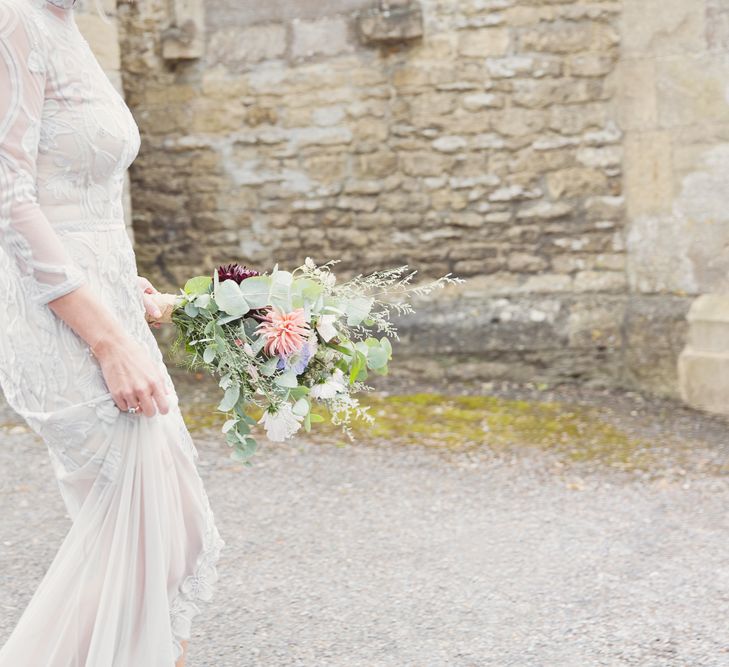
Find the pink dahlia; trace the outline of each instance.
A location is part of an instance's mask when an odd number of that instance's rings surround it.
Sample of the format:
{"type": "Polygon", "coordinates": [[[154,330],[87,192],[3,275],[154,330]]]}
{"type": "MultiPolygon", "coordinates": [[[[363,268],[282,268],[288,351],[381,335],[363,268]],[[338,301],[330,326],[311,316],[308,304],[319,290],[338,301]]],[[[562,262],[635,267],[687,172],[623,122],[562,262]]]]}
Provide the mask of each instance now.
{"type": "Polygon", "coordinates": [[[267,339],[263,350],[270,356],[279,354],[285,357],[298,352],[302,349],[310,330],[308,322],[306,322],[303,308],[297,308],[288,314],[278,307],[274,306],[268,312],[261,323],[257,326],[256,331],[267,339]]]}

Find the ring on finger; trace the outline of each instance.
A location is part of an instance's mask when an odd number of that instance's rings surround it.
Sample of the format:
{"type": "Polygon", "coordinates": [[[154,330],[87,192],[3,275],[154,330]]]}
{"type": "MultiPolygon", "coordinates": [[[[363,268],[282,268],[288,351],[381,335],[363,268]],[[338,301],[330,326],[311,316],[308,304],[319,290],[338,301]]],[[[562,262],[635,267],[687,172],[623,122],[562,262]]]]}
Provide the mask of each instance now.
{"type": "Polygon", "coordinates": [[[130,414],[134,414],[138,412],[140,408],[139,404],[135,407],[129,407],[126,411],[130,414]]]}

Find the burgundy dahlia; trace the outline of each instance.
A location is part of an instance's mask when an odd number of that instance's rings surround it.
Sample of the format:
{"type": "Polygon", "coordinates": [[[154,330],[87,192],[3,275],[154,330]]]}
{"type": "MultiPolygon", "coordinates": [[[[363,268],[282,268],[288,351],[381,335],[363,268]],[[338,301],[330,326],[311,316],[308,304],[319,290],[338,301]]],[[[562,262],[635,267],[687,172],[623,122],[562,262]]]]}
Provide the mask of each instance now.
{"type": "Polygon", "coordinates": [[[252,269],[240,265],[236,263],[230,263],[232,264],[222,265],[216,269],[220,282],[227,280],[233,280],[239,284],[244,280],[251,277],[260,275],[260,273],[252,269]]]}

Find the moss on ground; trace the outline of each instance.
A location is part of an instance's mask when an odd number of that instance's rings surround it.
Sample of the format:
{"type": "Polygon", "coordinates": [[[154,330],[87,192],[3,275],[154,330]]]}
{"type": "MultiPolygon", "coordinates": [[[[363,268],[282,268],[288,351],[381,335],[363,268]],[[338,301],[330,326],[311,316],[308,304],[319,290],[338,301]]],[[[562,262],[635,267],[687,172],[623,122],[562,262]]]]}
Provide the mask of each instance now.
{"type": "MultiPolygon", "coordinates": [[[[456,396],[426,393],[387,396],[373,393],[361,396],[361,402],[368,406],[376,421],[372,426],[358,421],[353,426],[354,442],[383,441],[399,445],[418,445],[452,451],[469,451],[481,448],[504,452],[518,448],[529,448],[552,452],[575,462],[597,462],[625,469],[641,469],[649,467],[655,455],[646,441],[634,437],[609,422],[598,409],[560,403],[517,400],[491,396],[456,396]]],[[[196,404],[187,409],[185,416],[192,431],[222,426],[222,417],[212,405],[196,404]]],[[[328,423],[316,424],[313,434],[346,443],[347,439],[338,428],[328,423]]],[[[320,408],[315,411],[324,414],[320,408]]]]}

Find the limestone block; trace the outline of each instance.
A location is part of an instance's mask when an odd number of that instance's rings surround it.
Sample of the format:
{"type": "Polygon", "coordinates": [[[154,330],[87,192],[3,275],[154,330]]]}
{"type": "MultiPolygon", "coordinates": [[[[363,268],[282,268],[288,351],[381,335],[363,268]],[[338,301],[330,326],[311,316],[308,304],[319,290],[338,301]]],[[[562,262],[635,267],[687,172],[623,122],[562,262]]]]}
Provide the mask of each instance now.
{"type": "Polygon", "coordinates": [[[456,153],[466,148],[468,144],[467,140],[463,137],[459,136],[441,136],[433,142],[433,148],[438,151],[444,153],[456,153]]]}
{"type": "Polygon", "coordinates": [[[599,196],[586,199],[584,205],[585,215],[588,220],[621,220],[625,211],[625,198],[621,196],[599,196]]]}
{"type": "Polygon", "coordinates": [[[686,346],[681,353],[678,363],[679,386],[682,399],[693,407],[720,414],[729,414],[729,296],[721,295],[701,295],[693,303],[687,317],[689,327],[686,346]]]}
{"type": "Polygon", "coordinates": [[[283,57],[286,51],[286,27],[282,24],[270,24],[241,29],[237,28],[227,28],[214,32],[210,37],[208,47],[208,60],[210,65],[222,64],[232,69],[261,61],[283,57]]]}
{"type": "Polygon", "coordinates": [[[603,172],[595,169],[581,168],[573,168],[556,171],[547,175],[546,180],[550,194],[553,199],[566,198],[588,195],[593,195],[605,193],[607,189],[607,178],[603,172]]]}
{"type": "Polygon", "coordinates": [[[477,93],[473,94],[467,95],[463,98],[463,106],[466,110],[473,111],[478,111],[487,108],[500,108],[504,106],[504,100],[503,96],[497,95],[490,93],[477,93]]]}
{"type": "Polygon", "coordinates": [[[709,49],[713,51],[722,52],[729,50],[729,7],[724,0],[706,0],[706,35],[709,49]]]}
{"type": "Polygon", "coordinates": [[[365,44],[384,44],[402,42],[417,39],[423,37],[423,13],[419,2],[415,2],[411,0],[392,0],[383,6],[375,7],[361,11],[357,15],[357,26],[360,37],[365,44]]]}
{"type": "Polygon", "coordinates": [[[583,77],[601,77],[605,76],[611,72],[615,66],[616,62],[616,56],[612,53],[580,53],[569,58],[569,73],[574,76],[583,77]]]}
{"type": "Polygon", "coordinates": [[[567,331],[570,347],[576,348],[593,347],[607,347],[620,349],[622,341],[622,325],[624,316],[625,304],[623,299],[619,297],[608,297],[601,296],[579,300],[571,305],[567,326],[567,331]]]}
{"type": "Polygon", "coordinates": [[[493,128],[498,132],[503,135],[515,137],[527,135],[538,132],[544,128],[547,122],[547,116],[544,111],[539,110],[516,108],[511,108],[502,111],[496,112],[490,114],[493,128]]]}
{"type": "Polygon", "coordinates": [[[565,202],[553,202],[543,201],[532,205],[528,206],[517,213],[517,219],[522,220],[552,220],[562,218],[572,213],[575,207],[565,202]]]}
{"type": "Polygon", "coordinates": [[[518,42],[520,50],[562,54],[586,51],[598,51],[618,46],[620,39],[617,30],[610,25],[591,21],[576,21],[572,22],[557,22],[524,28],[520,33],[518,42]]]}
{"type": "Polygon", "coordinates": [[[694,0],[624,0],[621,21],[622,43],[623,55],[630,57],[636,56],[698,53],[706,49],[705,28],[705,14],[701,2],[694,0]]]}
{"type": "Polygon", "coordinates": [[[342,17],[329,17],[311,21],[305,21],[295,20],[292,24],[292,43],[291,50],[293,58],[302,59],[317,56],[330,56],[354,51],[354,47],[351,40],[347,21],[342,17]]]}
{"type": "Polygon", "coordinates": [[[618,116],[621,127],[625,130],[648,130],[656,128],[658,119],[656,87],[656,64],[654,59],[630,59],[621,61],[618,72],[620,92],[618,102],[618,116]]]}
{"type": "Polygon", "coordinates": [[[542,57],[519,55],[515,55],[498,58],[487,58],[486,67],[490,76],[495,79],[506,79],[518,76],[528,76],[536,78],[541,78],[547,76],[559,76],[562,71],[561,61],[557,58],[546,56],[542,57]]]}
{"type": "Polygon", "coordinates": [[[547,261],[542,257],[525,253],[516,252],[509,255],[507,262],[509,270],[521,273],[532,273],[544,270],[548,265],[547,261]]]}
{"type": "Polygon", "coordinates": [[[628,213],[632,217],[666,212],[671,210],[673,198],[673,189],[671,139],[669,132],[648,132],[644,133],[631,133],[626,137],[624,166],[628,213]]]}
{"type": "Polygon", "coordinates": [[[459,41],[459,53],[464,57],[486,58],[494,56],[501,56],[507,54],[510,44],[510,34],[508,30],[503,28],[488,28],[484,29],[463,31],[459,41]]]}
{"type": "Polygon", "coordinates": [[[170,25],[162,34],[162,53],[164,58],[169,60],[194,59],[203,56],[205,51],[205,16],[203,0],[171,0],[170,6],[172,13],[170,25]]]}
{"type": "Polygon", "coordinates": [[[658,121],[661,128],[712,123],[729,123],[729,99],[727,95],[727,81],[729,81],[729,63],[724,55],[706,55],[695,58],[675,57],[658,60],[656,77],[658,108],[658,121]]]}
{"type": "Polygon", "coordinates": [[[677,360],[685,344],[687,324],[686,317],[691,299],[663,294],[654,296],[633,296],[628,299],[625,319],[623,327],[624,335],[625,375],[624,382],[661,395],[679,396],[679,385],[677,367],[677,360]]]}
{"type": "Polygon", "coordinates": [[[627,286],[626,281],[626,276],[624,271],[615,271],[603,270],[601,271],[581,271],[576,274],[574,278],[574,289],[578,292],[598,292],[602,293],[611,292],[624,292],[627,286]]]}

